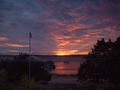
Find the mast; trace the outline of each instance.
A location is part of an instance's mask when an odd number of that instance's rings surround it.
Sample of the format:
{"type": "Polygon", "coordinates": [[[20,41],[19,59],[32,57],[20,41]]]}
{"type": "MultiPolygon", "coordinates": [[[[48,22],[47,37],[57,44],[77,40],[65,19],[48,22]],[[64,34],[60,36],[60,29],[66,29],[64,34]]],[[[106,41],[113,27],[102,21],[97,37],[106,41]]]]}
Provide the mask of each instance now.
{"type": "Polygon", "coordinates": [[[31,36],[32,38],[31,32],[29,32],[30,36],[29,34],[29,80],[30,78],[30,61],[31,49],[31,36]]]}

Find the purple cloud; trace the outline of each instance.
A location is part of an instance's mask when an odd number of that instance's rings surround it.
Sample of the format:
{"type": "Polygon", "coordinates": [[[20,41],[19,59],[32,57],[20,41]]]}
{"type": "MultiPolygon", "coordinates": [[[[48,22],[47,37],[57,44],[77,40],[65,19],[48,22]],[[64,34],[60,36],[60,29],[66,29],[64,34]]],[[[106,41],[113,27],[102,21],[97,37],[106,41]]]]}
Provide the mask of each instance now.
{"type": "Polygon", "coordinates": [[[111,1],[107,0],[103,1],[105,0],[90,1],[86,0],[83,4],[84,9],[86,17],[89,18],[93,18],[91,19],[99,21],[101,24],[105,24],[103,26],[114,28],[115,26],[115,30],[119,31],[120,30],[119,27],[120,21],[119,23],[120,19],[120,16],[119,18],[120,14],[120,2],[117,1],[119,0],[111,1]]]}
{"type": "Polygon", "coordinates": [[[19,25],[16,23],[10,23],[10,26],[17,27],[19,25]]]}

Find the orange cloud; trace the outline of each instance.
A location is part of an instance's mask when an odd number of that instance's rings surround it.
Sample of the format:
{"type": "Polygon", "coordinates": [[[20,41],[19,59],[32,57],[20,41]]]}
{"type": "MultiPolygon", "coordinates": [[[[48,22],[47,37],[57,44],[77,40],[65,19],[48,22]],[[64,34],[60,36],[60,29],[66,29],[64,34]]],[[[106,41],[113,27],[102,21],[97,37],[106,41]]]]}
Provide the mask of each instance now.
{"type": "Polygon", "coordinates": [[[68,24],[66,27],[67,31],[73,31],[77,29],[88,28],[88,27],[92,27],[92,25],[88,25],[80,24],[68,24]]]}
{"type": "Polygon", "coordinates": [[[87,55],[89,53],[87,52],[81,52],[77,54],[83,55],[87,55]]]}
{"type": "Polygon", "coordinates": [[[5,44],[5,46],[14,47],[29,47],[29,45],[24,45],[12,44],[5,44]]]}
{"type": "Polygon", "coordinates": [[[67,44],[67,42],[63,43],[58,44],[58,46],[63,46],[67,44]]]}
{"type": "Polygon", "coordinates": [[[100,33],[104,30],[100,30],[96,29],[98,30],[91,30],[90,34],[95,35],[100,33]]]}
{"type": "Polygon", "coordinates": [[[0,37],[0,41],[4,41],[9,39],[5,37],[0,37]]]}
{"type": "Polygon", "coordinates": [[[3,47],[5,45],[1,45],[0,43],[0,47],[3,47]]]}
{"type": "Polygon", "coordinates": [[[57,41],[58,40],[68,39],[72,37],[70,36],[65,36],[61,34],[60,35],[58,31],[57,33],[51,33],[51,35],[53,35],[55,40],[57,41]]]}
{"type": "Polygon", "coordinates": [[[6,50],[4,51],[11,52],[21,52],[18,50],[6,50]]]}

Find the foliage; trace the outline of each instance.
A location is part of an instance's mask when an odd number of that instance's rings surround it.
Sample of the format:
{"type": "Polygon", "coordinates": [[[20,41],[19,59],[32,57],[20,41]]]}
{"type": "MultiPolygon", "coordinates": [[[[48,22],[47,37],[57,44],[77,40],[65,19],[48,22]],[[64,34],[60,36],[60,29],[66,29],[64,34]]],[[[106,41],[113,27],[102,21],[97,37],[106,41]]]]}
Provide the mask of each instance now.
{"type": "Polygon", "coordinates": [[[3,69],[1,70],[0,71],[0,89],[2,89],[6,87],[7,81],[7,72],[3,69]]]}
{"type": "Polygon", "coordinates": [[[19,53],[19,56],[18,57],[14,56],[14,60],[27,60],[27,59],[29,56],[29,54],[25,53],[19,53]]]}
{"type": "MultiPolygon", "coordinates": [[[[27,59],[28,55],[27,57],[27,54],[24,54],[20,53],[18,60],[17,58],[12,61],[1,61],[0,68],[1,69],[5,69],[8,73],[8,82],[14,82],[18,81],[16,82],[20,81],[21,77],[23,74],[28,75],[29,75],[29,60],[26,60],[25,59],[25,58],[27,59]],[[21,60],[23,58],[24,60],[21,60]]],[[[30,68],[31,72],[30,73],[31,78],[34,77],[35,79],[35,81],[43,80],[48,81],[52,80],[51,79],[51,74],[48,73],[50,72],[48,72],[42,68],[40,67],[43,66],[42,62],[36,61],[37,62],[31,61],[30,64],[31,65],[30,68]]]]}
{"type": "Polygon", "coordinates": [[[3,69],[1,69],[0,72],[0,83],[7,83],[8,78],[7,77],[7,71],[6,71],[3,69]]]}
{"type": "Polygon", "coordinates": [[[88,78],[91,82],[92,81],[96,83],[100,83],[102,80],[103,79],[107,80],[113,83],[117,86],[120,81],[120,76],[119,78],[120,74],[120,38],[119,36],[115,42],[113,42],[109,39],[106,43],[104,40],[104,38],[100,41],[98,40],[96,44],[95,46],[94,44],[94,49],[93,47],[91,52],[89,52],[89,54],[85,57],[86,59],[86,61],[81,64],[80,63],[80,68],[78,70],[78,75],[77,73],[78,79],[78,80],[83,81],[88,80],[88,78]]]}
{"type": "Polygon", "coordinates": [[[19,85],[17,86],[15,86],[15,84],[8,83],[8,74],[7,76],[8,72],[3,69],[1,69],[0,72],[0,90],[36,90],[36,86],[34,84],[34,78],[28,79],[30,78],[26,75],[22,75],[22,77],[19,85]]]}
{"type": "Polygon", "coordinates": [[[8,82],[8,75],[7,77],[8,72],[3,69],[1,69],[0,72],[0,90],[13,90],[15,86],[9,83],[8,82]]]}
{"type": "Polygon", "coordinates": [[[31,76],[34,76],[35,77],[35,81],[40,81],[38,80],[45,81],[50,81],[51,79],[51,74],[49,74],[49,72],[45,70],[43,69],[45,68],[41,68],[39,67],[43,65],[41,63],[36,61],[37,62],[32,61],[31,64],[31,73],[32,71],[31,76]]]}
{"type": "Polygon", "coordinates": [[[22,75],[21,83],[21,87],[19,87],[19,89],[28,90],[35,90],[34,79],[34,77],[30,79],[29,78],[27,75],[22,75]]]}

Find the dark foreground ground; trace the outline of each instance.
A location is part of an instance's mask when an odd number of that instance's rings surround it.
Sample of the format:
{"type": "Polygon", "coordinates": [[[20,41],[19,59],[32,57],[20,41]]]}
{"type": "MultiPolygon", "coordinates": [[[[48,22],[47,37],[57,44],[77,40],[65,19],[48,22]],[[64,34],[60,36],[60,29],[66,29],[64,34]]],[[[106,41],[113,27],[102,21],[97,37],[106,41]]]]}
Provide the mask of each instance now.
{"type": "Polygon", "coordinates": [[[36,82],[36,83],[38,90],[115,90],[114,85],[106,81],[105,80],[103,84],[99,84],[98,86],[98,84],[94,84],[90,82],[79,82],[75,81],[77,80],[77,77],[73,77],[63,76],[52,75],[52,80],[47,83],[45,82],[36,82]]]}

